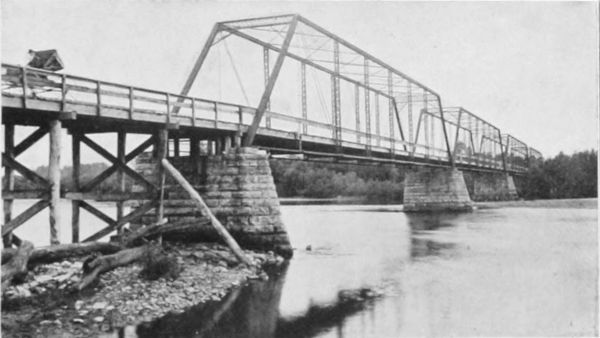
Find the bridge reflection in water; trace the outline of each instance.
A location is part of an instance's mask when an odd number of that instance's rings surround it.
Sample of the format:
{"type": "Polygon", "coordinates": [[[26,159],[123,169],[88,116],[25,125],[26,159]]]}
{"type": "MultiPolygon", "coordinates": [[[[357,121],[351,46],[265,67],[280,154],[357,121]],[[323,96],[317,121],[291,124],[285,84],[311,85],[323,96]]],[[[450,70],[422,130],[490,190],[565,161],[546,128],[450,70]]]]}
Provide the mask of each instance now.
{"type": "Polygon", "coordinates": [[[310,242],[314,250],[297,249],[294,258],[282,273],[264,282],[254,282],[244,288],[233,291],[223,302],[200,306],[186,313],[174,315],[121,332],[122,336],[265,337],[373,337],[469,335],[521,335],[546,336],[560,331],[568,335],[593,334],[595,326],[597,256],[596,209],[557,208],[511,208],[479,210],[468,214],[446,214],[442,216],[410,215],[379,207],[329,205],[325,206],[287,206],[282,209],[294,247],[303,248],[310,242]],[[343,307],[338,296],[340,290],[364,287],[382,287],[386,296],[357,307],[343,307]],[[523,309],[536,308],[524,316],[523,309]],[[565,306],[573,311],[564,312],[565,306]],[[539,280],[545,281],[542,289],[539,280]]]}
{"type": "MultiPolygon", "coordinates": [[[[315,234],[320,225],[312,222],[303,228],[291,223],[291,236],[297,245],[310,239],[314,246],[313,251],[298,250],[294,259],[280,270],[272,270],[269,281],[254,281],[240,289],[235,289],[222,301],[198,306],[182,314],[171,314],[152,322],[139,325],[135,330],[135,334],[140,337],[169,336],[216,337],[310,337],[323,336],[353,337],[375,326],[401,325],[402,318],[389,319],[390,323],[384,325],[379,317],[392,306],[396,314],[404,312],[398,297],[402,297],[406,267],[411,261],[446,254],[453,249],[455,245],[418,237],[421,233],[455,225],[454,220],[458,215],[449,214],[423,215],[410,215],[396,212],[397,208],[376,207],[364,210],[360,207],[337,205],[315,212],[322,221],[337,219],[330,232],[321,228],[323,236],[316,238],[315,234]],[[359,290],[364,287],[387,288],[385,298],[366,299],[358,302],[349,302],[340,295],[348,289],[359,290]],[[369,220],[377,222],[381,234],[374,235],[377,240],[367,238],[369,220]],[[345,243],[335,242],[333,235],[343,230],[351,239],[345,243]]],[[[311,210],[323,208],[323,206],[290,206],[285,209],[288,217],[311,210]]],[[[125,331],[133,331],[132,327],[121,330],[121,336],[126,336],[125,331]]],[[[397,332],[392,328],[384,328],[384,332],[397,332]]],[[[366,332],[362,336],[372,336],[366,332]]]]}

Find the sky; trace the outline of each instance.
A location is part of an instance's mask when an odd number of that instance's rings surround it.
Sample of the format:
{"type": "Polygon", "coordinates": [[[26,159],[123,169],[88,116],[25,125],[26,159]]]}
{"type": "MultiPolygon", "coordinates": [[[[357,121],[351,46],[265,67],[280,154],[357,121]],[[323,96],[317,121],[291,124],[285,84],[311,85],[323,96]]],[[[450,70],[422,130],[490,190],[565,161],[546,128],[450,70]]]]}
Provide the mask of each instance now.
{"type": "MultiPolygon", "coordinates": [[[[365,50],[439,93],[444,106],[462,106],[541,151],[545,157],[598,147],[598,4],[593,2],[343,2],[296,2],[132,1],[2,0],[1,60],[6,63],[25,64],[27,50],[57,49],[66,66],[65,73],[173,92],[179,92],[215,22],[257,16],[298,13],[365,50]]],[[[46,163],[33,154],[28,154],[28,160],[46,163]]]]}

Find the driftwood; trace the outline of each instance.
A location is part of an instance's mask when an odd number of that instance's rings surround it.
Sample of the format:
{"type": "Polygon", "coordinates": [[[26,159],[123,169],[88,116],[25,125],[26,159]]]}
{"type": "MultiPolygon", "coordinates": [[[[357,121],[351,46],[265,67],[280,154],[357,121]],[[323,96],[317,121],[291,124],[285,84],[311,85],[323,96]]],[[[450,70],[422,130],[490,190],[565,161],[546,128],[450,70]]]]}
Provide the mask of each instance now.
{"type": "Polygon", "coordinates": [[[239,261],[251,267],[252,263],[246,256],[235,240],[213,214],[197,192],[193,187],[169,161],[165,159],[161,159],[161,164],[172,177],[184,188],[196,205],[202,212],[203,214],[208,216],[212,225],[220,236],[230,248],[239,261]]]}
{"type": "Polygon", "coordinates": [[[161,235],[178,234],[189,234],[193,236],[197,233],[199,228],[203,228],[210,225],[210,221],[201,219],[196,223],[192,223],[189,221],[183,221],[168,223],[153,224],[141,228],[133,232],[128,233],[121,235],[120,243],[125,247],[131,247],[143,244],[149,238],[161,235]]]}
{"type": "Polygon", "coordinates": [[[10,284],[14,278],[27,272],[27,263],[32,252],[34,247],[32,243],[28,241],[23,241],[10,261],[9,261],[2,265],[1,274],[1,288],[2,294],[10,284]]]}
{"type": "Polygon", "coordinates": [[[97,279],[99,275],[106,272],[121,266],[127,265],[136,261],[144,257],[148,251],[149,246],[135,247],[137,248],[126,249],[110,255],[100,256],[84,264],[84,273],[78,285],[78,290],[83,290],[97,279]]]}
{"type": "MultiPolygon", "coordinates": [[[[86,242],[84,243],[62,244],[35,248],[31,254],[28,263],[29,268],[36,265],[62,261],[69,258],[85,256],[95,252],[98,252],[102,254],[111,254],[119,251],[123,249],[123,247],[117,243],[103,242],[86,242]]],[[[2,263],[7,262],[13,258],[18,249],[9,248],[2,250],[2,263]]]]}

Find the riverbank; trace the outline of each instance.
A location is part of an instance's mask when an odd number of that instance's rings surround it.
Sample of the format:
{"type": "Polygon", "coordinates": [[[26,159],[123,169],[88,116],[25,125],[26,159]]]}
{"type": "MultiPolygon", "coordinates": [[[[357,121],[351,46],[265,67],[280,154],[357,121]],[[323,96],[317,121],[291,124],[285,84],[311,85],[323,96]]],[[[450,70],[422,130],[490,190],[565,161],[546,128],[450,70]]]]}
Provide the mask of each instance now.
{"type": "Polygon", "coordinates": [[[510,207],[533,208],[566,208],[589,209],[594,209],[598,207],[598,198],[582,198],[580,199],[558,199],[536,200],[527,200],[505,201],[481,202],[476,202],[475,204],[479,209],[499,208],[510,207]]]}
{"type": "Polygon", "coordinates": [[[236,260],[223,245],[211,243],[178,244],[165,242],[165,251],[175,256],[182,269],[178,278],[171,280],[163,278],[153,281],[140,278],[139,274],[143,267],[137,264],[121,267],[102,275],[98,284],[89,290],[79,293],[72,289],[81,276],[81,261],[69,261],[36,267],[28,276],[24,284],[10,287],[5,293],[2,303],[2,337],[20,337],[24,336],[45,337],[69,337],[94,336],[122,327],[152,320],[163,316],[168,313],[180,313],[193,306],[204,302],[220,300],[232,289],[251,279],[268,279],[263,267],[282,264],[284,259],[271,253],[260,253],[247,250],[245,252],[256,265],[253,269],[232,263],[236,260]]]}

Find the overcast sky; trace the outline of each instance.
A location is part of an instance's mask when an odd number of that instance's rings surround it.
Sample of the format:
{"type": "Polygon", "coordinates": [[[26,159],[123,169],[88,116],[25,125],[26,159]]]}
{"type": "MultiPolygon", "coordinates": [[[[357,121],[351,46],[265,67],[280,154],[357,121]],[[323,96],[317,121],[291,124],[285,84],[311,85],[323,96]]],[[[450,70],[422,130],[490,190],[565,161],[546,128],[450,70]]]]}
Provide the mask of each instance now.
{"type": "Polygon", "coordinates": [[[24,64],[28,49],[57,49],[66,65],[66,73],[174,92],[179,92],[213,24],[218,21],[275,14],[298,13],[378,57],[439,93],[445,106],[462,106],[540,150],[547,157],[562,151],[569,153],[598,147],[598,15],[597,2],[557,3],[527,2],[481,3],[333,2],[232,2],[180,1],[46,1],[2,0],[2,62],[24,64]]]}

